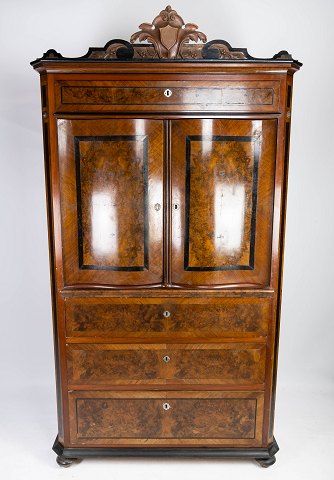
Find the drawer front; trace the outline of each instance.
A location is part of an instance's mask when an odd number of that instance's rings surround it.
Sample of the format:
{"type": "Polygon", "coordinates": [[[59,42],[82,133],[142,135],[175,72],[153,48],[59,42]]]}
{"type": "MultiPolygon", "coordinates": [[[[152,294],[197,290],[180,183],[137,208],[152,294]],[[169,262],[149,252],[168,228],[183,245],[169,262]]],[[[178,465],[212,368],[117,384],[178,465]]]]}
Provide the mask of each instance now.
{"type": "Polygon", "coordinates": [[[193,82],[177,81],[88,81],[62,80],[57,82],[55,86],[56,100],[56,109],[63,112],[74,111],[108,111],[161,110],[162,105],[165,111],[193,110],[220,111],[254,111],[275,112],[279,111],[279,92],[280,82],[271,80],[257,81],[199,81],[193,82]]]}
{"type": "Polygon", "coordinates": [[[97,337],[118,339],[122,338],[133,339],[137,338],[174,339],[234,337],[265,337],[268,332],[268,327],[271,316],[272,299],[268,298],[192,299],[139,299],[67,298],[65,302],[66,306],[66,332],[68,337],[97,337]]]}
{"type": "Polygon", "coordinates": [[[68,381],[72,385],[104,385],[157,384],[201,384],[242,385],[263,388],[265,372],[266,344],[225,343],[227,344],[193,344],[183,345],[167,344],[163,345],[127,344],[71,344],[67,346],[68,381]]]}
{"type": "Polygon", "coordinates": [[[263,394],[258,392],[109,392],[101,392],[83,391],[85,392],[70,392],[71,440],[72,444],[99,445],[140,445],[145,439],[145,445],[210,444],[239,444],[256,445],[261,442],[261,433],[263,409],[263,394]]]}

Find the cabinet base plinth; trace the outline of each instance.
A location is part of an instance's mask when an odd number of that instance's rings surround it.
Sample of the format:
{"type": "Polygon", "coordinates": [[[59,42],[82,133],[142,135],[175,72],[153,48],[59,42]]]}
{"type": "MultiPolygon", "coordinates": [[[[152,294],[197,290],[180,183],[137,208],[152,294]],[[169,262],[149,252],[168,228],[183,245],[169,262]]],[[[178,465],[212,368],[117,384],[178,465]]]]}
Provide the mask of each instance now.
{"type": "Polygon", "coordinates": [[[216,458],[245,458],[254,459],[263,467],[268,467],[276,462],[275,454],[280,450],[275,439],[269,447],[265,448],[261,447],[257,448],[224,448],[198,447],[188,448],[180,447],[152,448],[89,448],[66,448],[59,442],[57,437],[53,446],[53,451],[58,455],[57,463],[62,466],[67,467],[76,460],[87,457],[101,456],[130,457],[175,457],[216,458]],[[60,463],[59,458],[65,463],[60,463]]]}

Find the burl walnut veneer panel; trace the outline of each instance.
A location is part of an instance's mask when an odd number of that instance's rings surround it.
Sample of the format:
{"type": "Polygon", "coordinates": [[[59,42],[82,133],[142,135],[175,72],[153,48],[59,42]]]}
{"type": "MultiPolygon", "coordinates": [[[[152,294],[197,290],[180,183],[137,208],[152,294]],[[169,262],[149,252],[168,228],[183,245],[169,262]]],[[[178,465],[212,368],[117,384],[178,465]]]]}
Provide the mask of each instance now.
{"type": "Polygon", "coordinates": [[[263,402],[263,394],[258,392],[116,392],[70,392],[71,416],[71,438],[73,444],[100,445],[106,444],[115,445],[140,445],[142,441],[151,446],[162,445],[227,445],[260,445],[263,402]]]}
{"type": "Polygon", "coordinates": [[[230,343],[224,344],[216,343],[214,344],[188,344],[182,345],[168,344],[72,344],[67,346],[68,381],[72,385],[121,385],[144,384],[148,385],[169,383],[174,384],[190,383],[195,384],[248,385],[259,385],[263,386],[265,374],[266,344],[258,344],[230,343]]]}
{"type": "Polygon", "coordinates": [[[215,298],[210,300],[206,298],[158,299],[142,298],[138,299],[80,298],[66,298],[65,302],[66,316],[66,331],[68,337],[92,337],[121,339],[138,338],[170,339],[193,338],[266,337],[269,324],[271,318],[272,298],[231,298],[227,299],[215,298]]]}
{"type": "Polygon", "coordinates": [[[173,80],[156,82],[157,81],[139,81],[133,76],[131,80],[113,81],[104,80],[92,81],[60,80],[55,84],[56,98],[56,109],[61,112],[76,111],[114,111],[162,111],[181,111],[185,110],[192,111],[204,110],[221,111],[258,111],[275,112],[279,111],[280,91],[280,82],[271,80],[231,81],[177,81],[173,80]],[[166,94],[166,89],[171,92],[166,94]]]}

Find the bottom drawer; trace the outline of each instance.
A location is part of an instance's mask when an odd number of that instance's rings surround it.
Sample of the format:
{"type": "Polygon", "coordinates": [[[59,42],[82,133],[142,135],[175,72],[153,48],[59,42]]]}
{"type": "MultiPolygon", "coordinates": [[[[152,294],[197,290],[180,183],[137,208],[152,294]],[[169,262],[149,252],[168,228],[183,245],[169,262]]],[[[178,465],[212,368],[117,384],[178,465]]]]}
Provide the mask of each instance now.
{"type": "Polygon", "coordinates": [[[103,392],[89,391],[70,392],[71,435],[71,445],[135,446],[182,445],[196,446],[207,445],[246,445],[255,446],[260,445],[263,413],[263,393],[259,392],[127,392],[107,391],[103,392]]]}

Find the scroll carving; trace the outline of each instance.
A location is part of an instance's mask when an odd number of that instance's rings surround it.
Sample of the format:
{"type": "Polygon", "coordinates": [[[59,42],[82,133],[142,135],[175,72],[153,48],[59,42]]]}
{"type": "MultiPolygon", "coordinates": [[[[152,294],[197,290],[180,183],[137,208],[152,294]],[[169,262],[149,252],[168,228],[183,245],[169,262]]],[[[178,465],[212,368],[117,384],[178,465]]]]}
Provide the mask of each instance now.
{"type": "Polygon", "coordinates": [[[80,61],[85,62],[90,61],[139,60],[147,61],[154,60],[167,60],[208,61],[212,60],[228,62],[250,61],[257,62],[290,62],[299,67],[301,63],[296,60],[286,51],[281,51],[271,58],[264,59],[252,57],[245,48],[232,48],[230,44],[223,40],[213,40],[208,42],[205,34],[197,30],[198,26],[193,23],[185,23],[180,15],[169,5],[160,12],[151,23],[143,23],[139,26],[140,30],[131,36],[130,42],[120,39],[112,39],[103,47],[90,48],[86,54],[77,58],[70,58],[64,57],[53,49],[47,51],[42,57],[30,63],[34,66],[41,60],[65,62],[80,61]]]}
{"type": "Polygon", "coordinates": [[[153,44],[159,58],[173,59],[178,57],[182,45],[187,41],[191,40],[197,42],[199,41],[206,42],[206,36],[204,33],[197,31],[198,26],[194,24],[190,23],[185,24],[183,20],[171,6],[167,6],[153,21],[152,24],[146,23],[141,24],[139,27],[141,31],[139,31],[133,34],[130,40],[133,44],[136,40],[140,41],[146,41],[153,44]]]}

